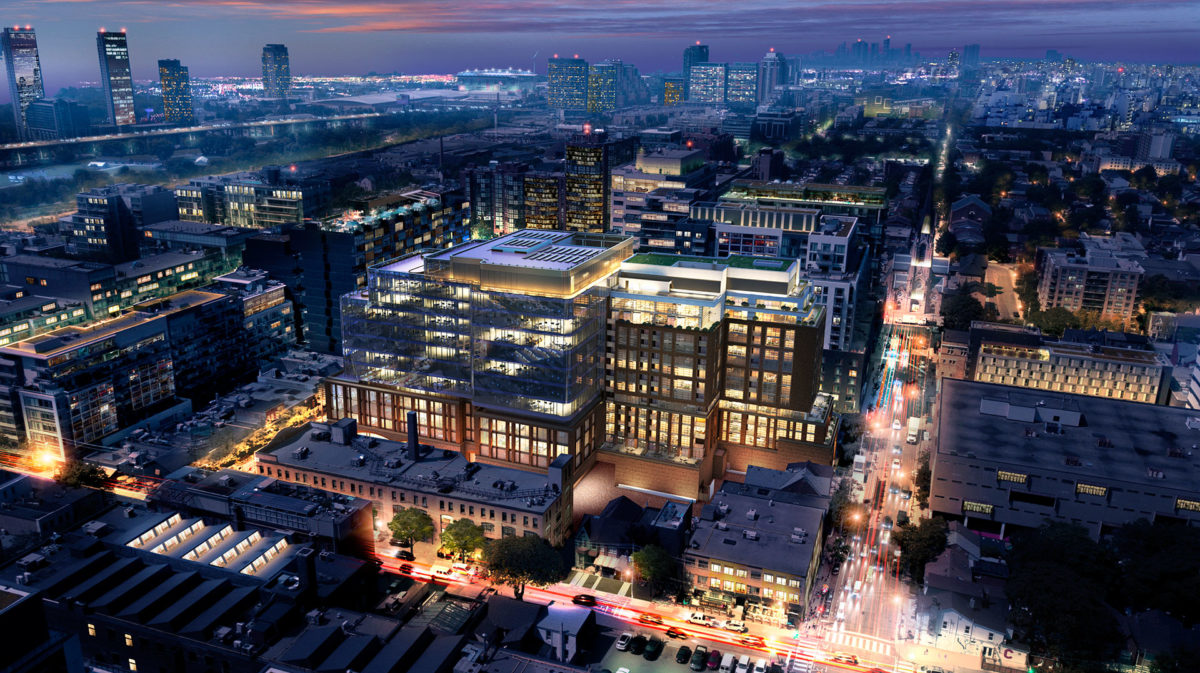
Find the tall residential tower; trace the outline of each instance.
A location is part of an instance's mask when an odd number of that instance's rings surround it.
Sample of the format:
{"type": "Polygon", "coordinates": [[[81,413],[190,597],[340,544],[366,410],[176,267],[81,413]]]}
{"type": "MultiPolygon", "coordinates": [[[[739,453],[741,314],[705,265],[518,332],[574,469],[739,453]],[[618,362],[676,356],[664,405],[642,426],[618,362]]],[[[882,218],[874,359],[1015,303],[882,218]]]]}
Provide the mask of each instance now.
{"type": "Polygon", "coordinates": [[[682,76],[684,80],[685,94],[685,99],[690,99],[690,73],[692,66],[702,63],[707,63],[709,58],[709,49],[707,45],[703,45],[698,42],[696,44],[685,48],[683,53],[682,76]]]}
{"type": "Polygon", "coordinates": [[[0,37],[0,55],[5,63],[16,128],[20,139],[28,139],[29,133],[26,118],[26,110],[31,103],[44,97],[44,91],[35,32],[28,24],[23,29],[19,27],[5,28],[0,37]]]}
{"type": "Polygon", "coordinates": [[[263,47],[262,58],[262,65],[264,96],[268,98],[286,98],[290,92],[291,84],[290,65],[287,47],[282,44],[268,44],[263,47]]]}
{"type": "Polygon", "coordinates": [[[166,122],[174,124],[188,124],[194,120],[194,113],[190,88],[189,70],[186,66],[182,66],[178,60],[170,59],[163,59],[158,61],[163,101],[163,106],[166,122]]]}
{"type": "Polygon", "coordinates": [[[118,126],[128,126],[136,123],[136,112],[134,104],[133,87],[126,33],[124,29],[119,32],[108,32],[102,28],[97,35],[97,44],[101,78],[107,109],[107,119],[109,123],[118,126]]]}
{"type": "Polygon", "coordinates": [[[561,58],[556,55],[548,60],[548,104],[551,109],[567,111],[583,111],[588,108],[589,65],[587,61],[576,56],[572,58],[561,58]]]}

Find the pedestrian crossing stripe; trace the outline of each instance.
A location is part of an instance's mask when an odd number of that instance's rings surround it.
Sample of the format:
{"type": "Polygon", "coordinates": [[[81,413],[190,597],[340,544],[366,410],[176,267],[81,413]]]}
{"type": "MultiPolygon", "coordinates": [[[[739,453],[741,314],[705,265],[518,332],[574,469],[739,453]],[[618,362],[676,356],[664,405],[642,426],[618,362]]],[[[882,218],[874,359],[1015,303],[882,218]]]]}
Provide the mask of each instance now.
{"type": "Polygon", "coordinates": [[[869,651],[884,655],[890,655],[892,648],[890,644],[873,639],[841,632],[832,635],[830,640],[833,644],[846,646],[869,651]]]}
{"type": "Polygon", "coordinates": [[[899,661],[895,667],[895,673],[915,673],[915,664],[911,662],[899,661]]]}

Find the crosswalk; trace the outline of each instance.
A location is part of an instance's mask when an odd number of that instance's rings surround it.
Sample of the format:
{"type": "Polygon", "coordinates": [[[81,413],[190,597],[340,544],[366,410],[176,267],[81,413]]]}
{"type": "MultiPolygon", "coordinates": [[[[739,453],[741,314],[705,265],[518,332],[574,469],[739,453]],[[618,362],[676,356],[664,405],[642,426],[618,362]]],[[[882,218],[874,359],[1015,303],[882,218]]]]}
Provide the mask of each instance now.
{"type": "Polygon", "coordinates": [[[898,661],[894,669],[895,673],[915,673],[915,664],[907,661],[898,661]]]}
{"type": "Polygon", "coordinates": [[[855,648],[872,652],[886,656],[891,656],[893,647],[891,643],[886,642],[873,638],[845,632],[835,632],[830,634],[828,640],[833,645],[855,648]]]}

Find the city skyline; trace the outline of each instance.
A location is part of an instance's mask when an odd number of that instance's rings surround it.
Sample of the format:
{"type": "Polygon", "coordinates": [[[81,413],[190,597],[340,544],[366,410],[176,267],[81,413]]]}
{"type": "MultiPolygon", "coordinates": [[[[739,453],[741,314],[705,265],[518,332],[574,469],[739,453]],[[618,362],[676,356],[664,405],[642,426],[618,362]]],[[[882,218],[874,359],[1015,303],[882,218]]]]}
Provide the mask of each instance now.
{"type": "Polygon", "coordinates": [[[1026,0],[981,5],[954,0],[916,0],[908,2],[855,2],[854,10],[818,2],[782,3],[775,0],[758,0],[739,7],[738,23],[730,25],[722,16],[723,7],[698,3],[643,2],[616,12],[598,12],[585,2],[548,3],[532,0],[495,5],[460,3],[451,8],[434,8],[424,0],[346,4],[309,0],[280,7],[256,0],[235,3],[198,1],[155,6],[123,1],[64,0],[45,2],[22,0],[10,6],[5,23],[33,25],[37,31],[48,93],[98,78],[87,37],[101,27],[128,30],[135,80],[156,80],[156,60],[173,57],[193,64],[193,77],[256,76],[264,42],[289,44],[296,75],[356,74],[370,72],[452,72],[472,67],[531,67],[544,74],[546,57],[555,52],[579,53],[591,62],[618,57],[646,72],[678,70],[678,50],[697,39],[711,46],[714,60],[729,61],[756,59],[771,46],[788,55],[834,50],[840,42],[881,41],[891,33],[894,45],[908,43],[928,58],[969,43],[981,43],[984,58],[1038,58],[1051,48],[1084,60],[1184,62],[1196,52],[1187,25],[1189,2],[1170,0],[1137,7],[1103,0],[1064,0],[1033,5],[1026,0]],[[213,53],[207,41],[194,38],[205,28],[222,31],[223,49],[213,53]],[[1036,10],[1038,25],[1030,30],[1027,15],[1036,10]]]}

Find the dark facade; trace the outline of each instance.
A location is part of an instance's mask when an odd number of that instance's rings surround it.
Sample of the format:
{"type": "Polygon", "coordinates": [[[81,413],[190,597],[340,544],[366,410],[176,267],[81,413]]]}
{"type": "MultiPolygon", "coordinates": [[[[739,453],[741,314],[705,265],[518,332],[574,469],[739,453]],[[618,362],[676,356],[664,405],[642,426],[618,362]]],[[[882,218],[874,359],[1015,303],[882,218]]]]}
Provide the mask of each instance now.
{"type": "Polygon", "coordinates": [[[175,219],[177,212],[175,193],[160,186],[128,184],[119,184],[98,188],[76,195],[77,212],[70,217],[71,243],[79,255],[113,263],[126,262],[137,258],[141,239],[139,227],[175,219]]]}
{"type": "Polygon", "coordinates": [[[190,80],[188,68],[175,59],[167,59],[158,61],[164,109],[164,115],[167,123],[185,125],[194,122],[194,112],[190,87],[190,80]]]}
{"type": "Polygon", "coordinates": [[[603,132],[593,132],[585,128],[585,132],[578,135],[567,143],[564,167],[565,188],[564,203],[564,226],[567,230],[597,233],[607,231],[610,223],[611,193],[611,167],[633,160],[636,150],[635,139],[609,140],[603,132]]]}
{"type": "Polygon", "coordinates": [[[563,174],[554,172],[539,172],[526,172],[523,181],[523,194],[525,227],[531,229],[559,230],[563,228],[565,208],[565,182],[563,174]]]}
{"type": "Polygon", "coordinates": [[[26,109],[25,118],[29,140],[46,140],[67,139],[87,135],[90,131],[90,121],[87,107],[72,101],[42,99],[30,103],[26,109]]]}
{"type": "Polygon", "coordinates": [[[690,99],[690,74],[692,66],[702,63],[707,63],[709,59],[709,49],[708,45],[702,45],[698,43],[697,44],[686,47],[683,53],[682,70],[682,75],[684,91],[684,100],[690,99]]]}
{"type": "Polygon", "coordinates": [[[470,206],[471,230],[481,235],[503,235],[525,227],[525,175],[528,169],[524,164],[509,162],[502,163],[494,161],[485,166],[468,169],[464,174],[470,206]]]}
{"type": "Polygon", "coordinates": [[[263,47],[262,58],[263,88],[265,98],[287,98],[291,88],[291,80],[289,54],[286,46],[281,44],[268,44],[263,47]]]}
{"type": "Polygon", "coordinates": [[[104,89],[105,103],[107,107],[107,119],[110,124],[120,127],[136,124],[136,111],[134,106],[132,78],[128,46],[125,32],[123,28],[120,32],[111,33],[101,30],[97,35],[97,44],[100,66],[101,83],[104,89]]]}
{"type": "Polygon", "coordinates": [[[244,228],[263,229],[292,223],[296,224],[325,215],[331,204],[331,186],[329,180],[318,174],[298,173],[294,167],[287,169],[277,166],[268,166],[258,171],[237,173],[193,179],[185,186],[176,188],[179,220],[215,223],[244,228]]]}

